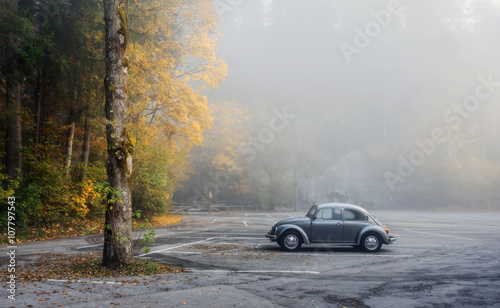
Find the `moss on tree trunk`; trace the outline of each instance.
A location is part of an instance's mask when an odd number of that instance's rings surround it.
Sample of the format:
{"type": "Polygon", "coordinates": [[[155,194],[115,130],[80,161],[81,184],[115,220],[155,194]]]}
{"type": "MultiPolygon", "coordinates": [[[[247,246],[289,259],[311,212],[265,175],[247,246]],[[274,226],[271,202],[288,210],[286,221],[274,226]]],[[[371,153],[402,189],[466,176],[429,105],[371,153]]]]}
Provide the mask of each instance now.
{"type": "Polygon", "coordinates": [[[107,123],[106,130],[108,149],[108,159],[106,165],[109,183],[112,189],[110,194],[106,213],[105,234],[105,242],[103,252],[103,266],[110,267],[131,264],[133,257],[132,241],[131,200],[131,183],[132,159],[130,154],[129,137],[127,133],[127,72],[125,50],[126,52],[126,22],[127,0],[104,0],[104,14],[106,26],[106,66],[105,89],[106,99],[105,110],[107,123]]]}

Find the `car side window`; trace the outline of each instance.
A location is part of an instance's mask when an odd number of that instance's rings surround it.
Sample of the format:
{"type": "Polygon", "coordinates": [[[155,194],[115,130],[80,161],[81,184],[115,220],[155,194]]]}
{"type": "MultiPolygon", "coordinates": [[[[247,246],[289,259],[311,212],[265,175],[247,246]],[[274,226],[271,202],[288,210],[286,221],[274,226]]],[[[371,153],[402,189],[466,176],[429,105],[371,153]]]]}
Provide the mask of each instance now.
{"type": "Polygon", "coordinates": [[[323,208],[325,209],[320,209],[317,215],[316,216],[317,219],[326,220],[331,220],[332,216],[332,209],[330,208],[323,208]]]}
{"type": "Polygon", "coordinates": [[[366,220],[367,216],[362,213],[358,211],[354,210],[345,209],[344,212],[344,219],[347,220],[363,221],[366,220]]]}
{"type": "Polygon", "coordinates": [[[324,208],[319,210],[317,215],[316,216],[317,219],[328,220],[341,220],[341,210],[336,208],[324,208]]]}
{"type": "Polygon", "coordinates": [[[339,208],[335,208],[333,214],[333,218],[331,219],[336,220],[342,220],[342,210],[339,208]]]}

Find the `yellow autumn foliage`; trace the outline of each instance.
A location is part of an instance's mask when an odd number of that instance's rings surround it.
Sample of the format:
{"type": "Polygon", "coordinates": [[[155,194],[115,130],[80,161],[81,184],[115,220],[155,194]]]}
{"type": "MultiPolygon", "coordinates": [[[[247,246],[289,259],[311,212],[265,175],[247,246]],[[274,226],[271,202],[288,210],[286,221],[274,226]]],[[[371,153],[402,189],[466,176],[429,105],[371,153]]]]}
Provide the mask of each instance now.
{"type": "Polygon", "coordinates": [[[132,29],[128,45],[130,117],[132,121],[131,129],[138,137],[143,136],[145,130],[152,130],[151,136],[157,134],[185,148],[201,142],[203,130],[209,128],[212,117],[205,97],[199,92],[203,89],[214,87],[225,78],[227,70],[225,63],[216,57],[216,25],[217,15],[212,3],[205,1],[152,1],[131,7],[131,20],[129,25],[132,29]],[[177,141],[180,137],[184,142],[177,141]]]}
{"type": "Polygon", "coordinates": [[[177,183],[186,173],[186,164],[187,154],[192,147],[202,141],[203,131],[209,128],[213,117],[206,98],[201,94],[202,90],[215,86],[224,80],[227,71],[225,63],[215,55],[217,44],[217,16],[213,2],[198,0],[193,1],[181,0],[164,1],[153,0],[134,2],[129,8],[129,32],[127,49],[128,63],[129,132],[135,140],[133,184],[133,210],[141,210],[145,213],[166,213],[170,197],[177,187],[177,183]]]}
{"type": "Polygon", "coordinates": [[[88,214],[89,210],[88,205],[93,203],[97,200],[100,200],[100,197],[94,184],[96,182],[92,179],[89,179],[81,183],[81,190],[80,194],[71,197],[73,203],[74,209],[78,217],[83,218],[88,214]]]}
{"type": "Polygon", "coordinates": [[[191,154],[191,163],[196,167],[209,165],[214,172],[230,176],[231,180],[226,187],[219,187],[219,190],[223,188],[239,194],[247,192],[248,186],[245,175],[248,167],[240,152],[241,145],[249,138],[248,132],[249,112],[247,108],[234,102],[224,101],[209,105],[213,111],[214,117],[211,129],[204,132],[204,141],[194,149],[191,154]]]}

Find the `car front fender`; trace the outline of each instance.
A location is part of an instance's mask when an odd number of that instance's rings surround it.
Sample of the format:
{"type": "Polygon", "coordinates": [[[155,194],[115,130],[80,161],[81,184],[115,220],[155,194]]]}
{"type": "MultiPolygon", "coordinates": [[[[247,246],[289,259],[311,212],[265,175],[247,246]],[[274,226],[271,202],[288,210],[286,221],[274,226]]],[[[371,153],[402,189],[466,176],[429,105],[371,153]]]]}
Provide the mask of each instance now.
{"type": "Polygon", "coordinates": [[[360,245],[362,237],[367,233],[369,232],[373,232],[378,234],[381,238],[383,243],[385,244],[389,244],[391,243],[390,239],[388,235],[383,228],[375,226],[366,226],[362,228],[357,237],[356,242],[357,245],[360,245]]]}
{"type": "Polygon", "coordinates": [[[278,239],[283,233],[284,232],[288,230],[294,230],[299,232],[302,237],[304,244],[308,245],[311,243],[307,234],[301,227],[294,225],[288,224],[284,224],[286,225],[281,225],[277,227],[276,235],[278,239]]]}

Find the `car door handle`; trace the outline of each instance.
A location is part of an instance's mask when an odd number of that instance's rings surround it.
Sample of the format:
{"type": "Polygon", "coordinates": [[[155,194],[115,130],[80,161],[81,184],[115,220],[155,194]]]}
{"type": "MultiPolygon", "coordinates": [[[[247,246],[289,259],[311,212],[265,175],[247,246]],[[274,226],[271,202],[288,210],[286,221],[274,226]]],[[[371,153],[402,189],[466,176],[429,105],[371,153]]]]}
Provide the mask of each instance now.
{"type": "Polygon", "coordinates": [[[339,222],[338,221],[337,226],[340,226],[341,224],[341,222],[339,222]]]}

